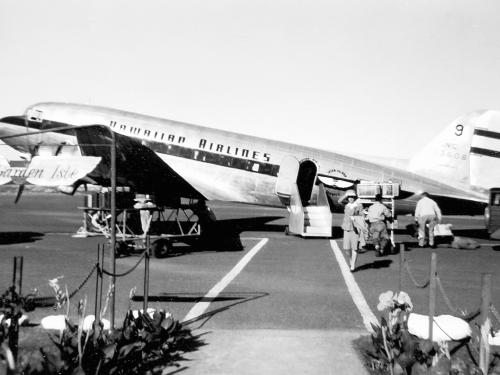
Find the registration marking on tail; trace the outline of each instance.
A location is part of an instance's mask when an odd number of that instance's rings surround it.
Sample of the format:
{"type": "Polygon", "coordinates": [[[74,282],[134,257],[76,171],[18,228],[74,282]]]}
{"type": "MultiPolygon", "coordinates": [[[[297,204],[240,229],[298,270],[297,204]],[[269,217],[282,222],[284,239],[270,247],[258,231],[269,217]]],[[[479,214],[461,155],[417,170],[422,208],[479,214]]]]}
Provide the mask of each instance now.
{"type": "Polygon", "coordinates": [[[232,268],[230,272],[223,277],[203,298],[204,302],[199,302],[193,306],[186,316],[184,317],[183,322],[193,319],[203,314],[208,308],[210,304],[234,279],[244,268],[251,260],[264,246],[268,242],[268,238],[263,238],[232,268]]]}
{"type": "Polygon", "coordinates": [[[335,240],[330,240],[331,247],[341,270],[343,276],[349,292],[350,293],[354,303],[361,314],[365,327],[369,332],[373,331],[371,324],[378,325],[378,321],[368,305],[361,290],[356,282],[354,277],[350,270],[340,249],[335,240]]]}

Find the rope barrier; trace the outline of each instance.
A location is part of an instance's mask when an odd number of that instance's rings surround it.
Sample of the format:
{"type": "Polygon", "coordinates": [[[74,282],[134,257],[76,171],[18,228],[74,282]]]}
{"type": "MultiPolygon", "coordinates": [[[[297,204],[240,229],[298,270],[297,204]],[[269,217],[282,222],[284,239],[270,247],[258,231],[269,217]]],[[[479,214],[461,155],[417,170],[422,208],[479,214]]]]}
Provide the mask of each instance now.
{"type": "Polygon", "coordinates": [[[479,315],[480,313],[480,309],[477,310],[471,313],[467,314],[463,311],[461,311],[453,306],[448,296],[445,291],[439,276],[436,276],[436,278],[437,284],[447,306],[454,314],[462,316],[463,319],[469,321],[473,319],[479,315]]]}
{"type": "Polygon", "coordinates": [[[455,341],[458,342],[462,341],[462,340],[454,338],[441,327],[435,319],[436,318],[433,318],[433,322],[451,341],[455,341]]]}
{"type": "Polygon", "coordinates": [[[114,274],[108,271],[103,268],[100,268],[100,272],[101,272],[109,276],[118,277],[122,277],[127,275],[134,271],[138,266],[140,263],[144,258],[145,257],[148,250],[146,249],[142,254],[141,256],[135,265],[130,269],[129,270],[122,273],[116,273],[114,274]]]}
{"type": "Polygon", "coordinates": [[[496,309],[492,303],[490,306],[490,310],[492,314],[496,319],[500,324],[500,314],[496,309]]]}
{"type": "Polygon", "coordinates": [[[423,289],[430,285],[430,280],[428,280],[422,284],[418,283],[411,272],[408,262],[405,259],[404,264],[405,264],[405,268],[411,280],[417,288],[421,288],[423,289]]]}
{"type": "Polygon", "coordinates": [[[69,294],[68,298],[70,299],[80,291],[90,278],[98,267],[98,264],[95,264],[87,276],[73,292],[69,294]]]}

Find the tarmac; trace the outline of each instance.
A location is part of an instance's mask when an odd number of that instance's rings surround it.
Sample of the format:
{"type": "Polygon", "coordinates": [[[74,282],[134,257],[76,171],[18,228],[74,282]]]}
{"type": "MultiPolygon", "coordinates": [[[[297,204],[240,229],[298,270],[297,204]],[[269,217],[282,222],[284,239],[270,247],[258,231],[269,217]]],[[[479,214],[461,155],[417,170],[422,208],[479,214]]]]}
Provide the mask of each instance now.
{"type": "MultiPolygon", "coordinates": [[[[210,318],[190,325],[191,331],[205,343],[195,351],[185,353],[178,366],[165,368],[164,374],[366,374],[361,357],[352,345],[352,341],[368,333],[347,286],[328,239],[304,239],[294,236],[285,236],[286,211],[281,209],[216,203],[211,205],[226,232],[220,236],[225,246],[209,250],[205,249],[181,252],[174,257],[150,260],[150,307],[163,308],[167,306],[177,319],[184,318],[197,302],[209,301],[208,311],[214,312],[210,318]],[[269,240],[215,298],[205,298],[207,292],[225,278],[230,270],[254,249],[264,237],[269,240]],[[242,248],[232,248],[238,240],[242,248]],[[233,241],[226,241],[233,234],[233,241]]],[[[76,207],[81,205],[82,197],[69,197],[58,195],[27,195],[15,206],[12,195],[0,196],[0,249],[4,259],[0,264],[0,285],[8,286],[11,280],[12,256],[24,255],[24,291],[36,286],[42,296],[52,293],[45,280],[64,274],[69,291],[75,290],[94,264],[97,244],[105,241],[101,238],[71,238],[81,224],[82,216],[76,207]]],[[[481,243],[480,250],[468,251],[447,248],[429,249],[409,248],[406,255],[414,277],[420,281],[428,277],[429,258],[432,252],[437,252],[439,274],[450,300],[457,306],[472,312],[478,307],[481,273],[492,273],[492,303],[500,307],[500,247],[486,238],[481,230],[482,218],[445,218],[454,223],[454,232],[461,236],[473,238],[481,243]]],[[[369,309],[375,313],[379,294],[399,287],[398,254],[376,258],[374,252],[370,251],[358,257],[357,271],[351,274],[363,295],[369,309]]],[[[143,275],[142,266],[117,283],[116,317],[121,318],[129,305],[128,294],[133,287],[142,288],[143,275]]],[[[407,278],[402,285],[410,295],[417,313],[426,313],[429,292],[415,287],[407,278]]],[[[137,263],[138,257],[132,256],[117,259],[117,272],[124,272],[137,263]]],[[[93,306],[94,283],[92,279],[74,298],[88,297],[88,306],[93,306]]],[[[30,313],[30,320],[36,324],[44,316],[55,312],[47,307],[30,313]]],[[[437,314],[450,313],[442,298],[436,304],[437,314]]],[[[334,237],[340,245],[339,232],[334,231],[334,237]]],[[[399,239],[408,242],[409,238],[399,234],[399,239]]]]}
{"type": "Polygon", "coordinates": [[[210,374],[227,375],[237,374],[244,375],[270,374],[277,375],[299,374],[308,375],[322,374],[329,375],[368,374],[351,342],[364,333],[359,331],[287,330],[218,330],[214,331],[194,331],[202,335],[207,344],[201,350],[187,354],[185,358],[189,363],[185,367],[182,361],[179,368],[166,368],[163,375],[179,373],[206,375],[210,374]]]}

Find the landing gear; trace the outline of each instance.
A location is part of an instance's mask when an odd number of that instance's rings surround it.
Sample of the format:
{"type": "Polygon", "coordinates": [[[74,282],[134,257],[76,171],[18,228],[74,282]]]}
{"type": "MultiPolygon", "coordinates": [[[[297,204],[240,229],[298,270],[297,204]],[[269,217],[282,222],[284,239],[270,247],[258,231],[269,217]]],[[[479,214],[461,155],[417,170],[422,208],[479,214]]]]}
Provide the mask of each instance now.
{"type": "Polygon", "coordinates": [[[115,247],[115,256],[118,257],[124,256],[128,256],[131,254],[131,250],[127,242],[123,241],[117,241],[115,247]]]}
{"type": "Polygon", "coordinates": [[[169,239],[163,238],[156,240],[152,243],[151,249],[152,248],[153,255],[157,258],[163,258],[168,256],[172,251],[172,243],[169,239]]]}
{"type": "Polygon", "coordinates": [[[284,232],[286,236],[290,235],[290,230],[288,225],[286,226],[285,227],[285,228],[284,232]]]}

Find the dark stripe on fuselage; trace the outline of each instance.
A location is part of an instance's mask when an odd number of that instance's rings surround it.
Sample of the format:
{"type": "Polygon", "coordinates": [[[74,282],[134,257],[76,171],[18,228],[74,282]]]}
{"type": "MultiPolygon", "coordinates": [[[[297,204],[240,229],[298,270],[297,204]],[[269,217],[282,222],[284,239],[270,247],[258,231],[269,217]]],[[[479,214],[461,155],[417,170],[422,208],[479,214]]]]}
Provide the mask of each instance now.
{"type": "Polygon", "coordinates": [[[471,154],[475,154],[492,157],[499,158],[500,158],[500,151],[496,151],[482,148],[476,147],[471,147],[470,152],[471,154]]]}
{"type": "Polygon", "coordinates": [[[188,147],[172,144],[166,144],[158,142],[147,142],[142,141],[142,143],[157,153],[165,154],[169,155],[198,161],[221,166],[238,169],[261,174],[273,176],[277,176],[279,169],[279,165],[240,158],[197,149],[193,149],[188,147]]]}
{"type": "Polygon", "coordinates": [[[491,138],[496,139],[500,139],[500,133],[482,129],[474,129],[474,135],[476,135],[491,138]]]}
{"type": "MultiPolygon", "coordinates": [[[[155,141],[149,141],[127,135],[125,136],[135,139],[148,147],[155,152],[197,161],[246,171],[261,174],[272,176],[278,176],[279,165],[253,160],[246,159],[217,153],[204,150],[196,149],[174,144],[168,144],[155,141]]],[[[30,121],[28,126],[33,129],[42,130],[67,126],[70,124],[46,120],[42,123],[30,121]]],[[[2,119],[0,121],[17,125],[24,125],[24,117],[10,117],[2,119]]],[[[70,130],[68,131],[56,131],[59,133],[66,134],[74,132],[70,130]]]]}

